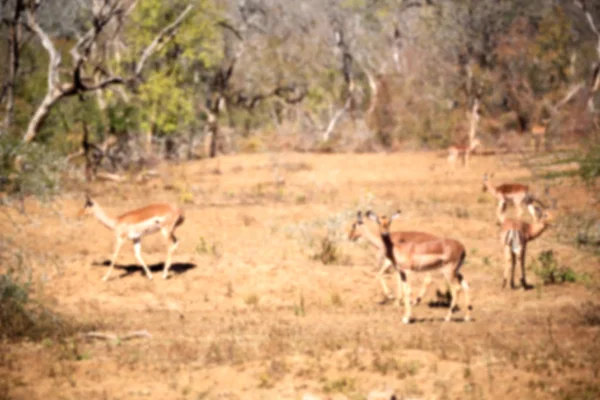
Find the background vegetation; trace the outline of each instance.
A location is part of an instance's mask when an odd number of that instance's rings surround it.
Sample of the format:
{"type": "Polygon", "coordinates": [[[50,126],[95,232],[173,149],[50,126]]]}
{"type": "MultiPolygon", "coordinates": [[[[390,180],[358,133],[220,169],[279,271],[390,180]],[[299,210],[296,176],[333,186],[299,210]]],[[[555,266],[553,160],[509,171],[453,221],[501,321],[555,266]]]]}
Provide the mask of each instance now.
{"type": "MultiPolygon", "coordinates": [[[[478,134],[488,146],[515,136],[526,135],[534,124],[548,122],[553,143],[594,140],[597,136],[596,93],[598,86],[594,72],[600,59],[599,48],[600,7],[594,2],[537,0],[478,1],[474,0],[433,1],[391,0],[304,1],[300,6],[287,0],[218,1],[208,0],[175,1],[65,0],[46,2],[3,0],[0,7],[0,53],[7,62],[0,63],[0,134],[4,156],[2,176],[9,177],[15,155],[34,142],[61,158],[80,149],[85,122],[92,143],[103,143],[111,135],[117,138],[126,157],[110,157],[112,170],[130,164],[133,147],[144,152],[136,158],[144,160],[151,156],[194,157],[236,151],[259,151],[271,149],[324,150],[371,150],[402,147],[436,148],[467,139],[467,114],[475,98],[480,98],[482,118],[478,134]],[[37,125],[33,122],[46,97],[58,91],[58,98],[37,125]],[[52,43],[60,57],[53,70],[43,35],[52,43]],[[143,58],[153,40],[161,36],[157,47],[143,58]],[[159,34],[177,21],[175,28],[159,34]]],[[[584,176],[594,172],[586,163],[584,176]]]]}

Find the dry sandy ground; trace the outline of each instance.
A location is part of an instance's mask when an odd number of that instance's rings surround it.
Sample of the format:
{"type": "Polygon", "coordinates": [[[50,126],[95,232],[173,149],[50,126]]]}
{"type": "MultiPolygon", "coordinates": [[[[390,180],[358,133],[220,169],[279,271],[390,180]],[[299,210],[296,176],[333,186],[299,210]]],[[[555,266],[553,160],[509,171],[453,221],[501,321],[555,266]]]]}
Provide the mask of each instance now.
{"type": "MultiPolygon", "coordinates": [[[[532,181],[531,174],[513,161],[489,157],[475,158],[471,169],[449,173],[444,159],[433,154],[411,153],[348,155],[287,154],[233,156],[163,167],[161,177],[137,184],[97,183],[87,187],[73,187],[49,207],[27,200],[29,220],[6,208],[0,217],[3,237],[31,260],[35,293],[54,310],[92,330],[119,335],[146,329],[152,338],[107,340],[73,337],[66,340],[0,344],[0,397],[16,399],[301,399],[311,395],[321,399],[365,399],[371,391],[393,390],[401,398],[425,399],[502,398],[597,398],[600,393],[600,326],[589,317],[598,301],[598,257],[574,246],[574,237],[564,230],[571,214],[591,210],[585,189],[569,181],[549,181],[551,195],[559,201],[555,226],[530,245],[528,264],[543,250],[553,249],[560,264],[569,266],[586,279],[559,285],[542,285],[532,269],[527,272],[535,290],[501,290],[503,260],[491,195],[481,192],[481,177],[484,171],[496,171],[496,181],[530,182],[535,192],[543,194],[544,183],[532,181]],[[373,251],[364,243],[344,240],[357,210],[370,208],[385,213],[402,208],[402,218],[394,223],[394,229],[421,230],[456,238],[465,244],[468,254],[463,271],[473,290],[474,322],[462,323],[462,309],[449,324],[442,321],[446,309],[426,305],[437,298],[434,286],[414,312],[415,323],[401,325],[402,308],[381,304],[373,251]],[[86,189],[113,215],[160,200],[182,204],[187,219],[177,232],[181,243],[174,256],[173,277],[163,281],[160,272],[166,249],[160,234],[143,240],[143,255],[155,274],[153,282],[144,277],[129,243],[124,247],[110,282],[101,282],[114,242],[113,234],[92,218],[76,219],[86,189]],[[314,258],[326,236],[334,240],[337,260],[327,266],[314,258]]],[[[446,290],[440,278],[437,287],[446,290]]]]}

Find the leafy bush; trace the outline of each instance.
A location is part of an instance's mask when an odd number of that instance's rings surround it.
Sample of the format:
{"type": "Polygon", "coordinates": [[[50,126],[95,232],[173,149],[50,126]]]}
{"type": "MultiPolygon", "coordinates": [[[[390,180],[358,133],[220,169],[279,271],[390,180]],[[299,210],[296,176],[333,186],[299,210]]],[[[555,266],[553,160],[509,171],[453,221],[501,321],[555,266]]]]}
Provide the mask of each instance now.
{"type": "Polygon", "coordinates": [[[582,155],[578,160],[579,168],[579,174],[582,179],[589,185],[594,185],[597,179],[600,175],[600,144],[596,144],[588,148],[587,152],[582,155]]]}
{"type": "Polygon", "coordinates": [[[538,259],[534,262],[533,267],[535,274],[541,279],[544,284],[555,284],[567,282],[575,282],[585,280],[585,276],[577,273],[571,268],[567,266],[559,266],[558,262],[556,259],[552,250],[546,250],[548,251],[543,251],[538,255],[538,259]]]}
{"type": "Polygon", "coordinates": [[[66,163],[63,158],[51,151],[46,146],[36,143],[22,144],[18,139],[8,137],[0,139],[0,191],[5,191],[12,198],[21,198],[32,195],[44,200],[57,193],[60,188],[60,175],[65,169],[66,163]]]}

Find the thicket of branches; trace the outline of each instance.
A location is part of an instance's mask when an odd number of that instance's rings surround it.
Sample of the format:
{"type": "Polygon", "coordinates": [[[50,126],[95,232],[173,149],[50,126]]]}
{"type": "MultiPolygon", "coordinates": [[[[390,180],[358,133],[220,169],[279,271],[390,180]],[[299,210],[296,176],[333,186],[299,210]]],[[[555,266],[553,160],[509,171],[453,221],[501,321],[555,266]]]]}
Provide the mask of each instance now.
{"type": "Polygon", "coordinates": [[[0,0],[0,59],[0,106],[1,186],[20,186],[17,178],[25,166],[36,162],[31,145],[69,161],[83,155],[91,178],[99,167],[113,171],[144,163],[153,156],[178,157],[212,156],[229,151],[255,151],[268,148],[365,150],[398,146],[440,147],[467,139],[468,115],[475,100],[479,101],[481,115],[478,136],[492,144],[507,134],[526,135],[534,124],[546,123],[553,143],[595,139],[598,131],[597,92],[600,85],[600,6],[596,1],[570,0],[447,0],[308,0],[300,2],[285,0],[143,0],[0,0]]]}

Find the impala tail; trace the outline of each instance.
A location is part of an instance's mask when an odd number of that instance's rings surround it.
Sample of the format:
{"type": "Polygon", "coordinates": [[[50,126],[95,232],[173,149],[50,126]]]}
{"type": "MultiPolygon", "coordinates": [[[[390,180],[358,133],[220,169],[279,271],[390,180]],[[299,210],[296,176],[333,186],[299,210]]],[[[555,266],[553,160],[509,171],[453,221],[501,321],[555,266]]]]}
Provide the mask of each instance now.
{"type": "Polygon", "coordinates": [[[511,229],[507,231],[505,238],[505,245],[510,246],[513,253],[519,253],[521,250],[523,239],[520,231],[516,229],[511,229]]]}

